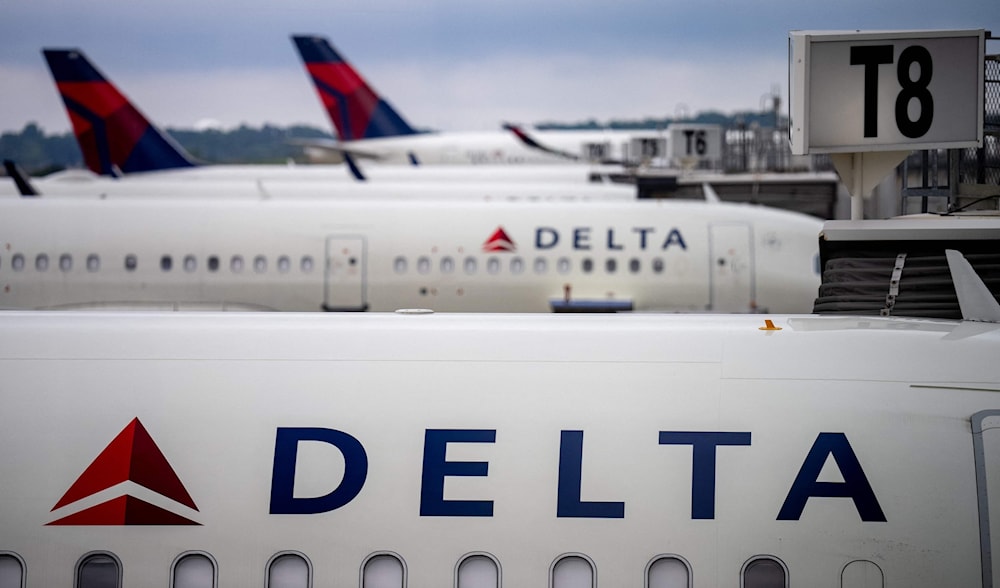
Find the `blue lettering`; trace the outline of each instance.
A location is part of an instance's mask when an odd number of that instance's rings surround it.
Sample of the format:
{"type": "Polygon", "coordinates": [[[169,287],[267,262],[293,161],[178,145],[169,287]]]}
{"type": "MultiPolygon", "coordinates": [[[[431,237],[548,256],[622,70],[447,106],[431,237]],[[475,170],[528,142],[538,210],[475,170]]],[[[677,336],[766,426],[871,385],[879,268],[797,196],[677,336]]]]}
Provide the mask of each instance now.
{"type": "Polygon", "coordinates": [[[583,435],[583,431],[571,431],[563,430],[561,434],[558,481],[557,506],[557,517],[588,518],[624,518],[624,502],[581,502],[583,435]]]}
{"type": "Polygon", "coordinates": [[[349,434],[336,430],[321,428],[278,428],[275,445],[270,502],[270,514],[313,514],[332,511],[346,505],[358,495],[365,484],[368,468],[367,454],[360,442],[349,434]],[[338,487],[324,496],[309,498],[297,498],[293,496],[298,444],[301,440],[327,443],[337,447],[344,457],[344,475],[338,487]]]}
{"type": "Polygon", "coordinates": [[[819,434],[799,471],[779,512],[777,520],[799,520],[809,498],[814,497],[851,497],[863,522],[886,522],[886,518],[856,455],[844,433],[836,433],[825,432],[819,434]],[[845,482],[819,482],[818,478],[823,467],[830,455],[832,455],[845,482]]]}
{"type": "Polygon", "coordinates": [[[590,245],[589,241],[590,235],[590,228],[577,228],[573,230],[574,242],[573,248],[579,250],[590,250],[590,245]]]}
{"type": "Polygon", "coordinates": [[[616,244],[614,241],[614,229],[610,228],[607,231],[607,246],[609,250],[620,250],[623,248],[621,244],[616,244]]]}
{"type": "Polygon", "coordinates": [[[671,230],[663,244],[662,249],[665,250],[672,245],[679,245],[682,249],[686,250],[686,244],[681,234],[678,229],[675,228],[671,230]]]}
{"type": "Polygon", "coordinates": [[[646,251],[647,247],[647,237],[648,233],[652,232],[656,229],[650,228],[633,228],[632,231],[638,233],[640,237],[640,250],[646,251]]]}
{"type": "Polygon", "coordinates": [[[730,446],[749,446],[751,442],[751,432],[701,432],[679,431],[660,431],[659,436],[659,445],[693,445],[692,470],[692,486],[691,513],[692,519],[714,519],[715,509],[716,463],[716,448],[721,445],[730,446]]]}
{"type": "Polygon", "coordinates": [[[541,227],[536,230],[535,248],[540,249],[551,249],[559,242],[559,234],[554,228],[546,227],[541,227]]]}
{"type": "Polygon", "coordinates": [[[451,442],[478,443],[495,443],[496,430],[457,430],[429,429],[425,432],[423,467],[421,485],[420,516],[470,516],[493,517],[493,501],[444,500],[444,482],[446,476],[488,476],[488,462],[452,462],[446,461],[447,444],[451,442]]]}

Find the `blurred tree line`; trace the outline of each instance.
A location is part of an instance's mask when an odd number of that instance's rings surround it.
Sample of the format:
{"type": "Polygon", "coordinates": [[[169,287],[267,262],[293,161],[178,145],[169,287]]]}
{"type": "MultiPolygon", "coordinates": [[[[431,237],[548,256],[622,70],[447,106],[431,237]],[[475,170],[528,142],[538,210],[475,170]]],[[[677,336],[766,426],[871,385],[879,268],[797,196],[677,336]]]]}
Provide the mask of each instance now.
{"type": "MultiPolygon", "coordinates": [[[[169,129],[165,130],[196,160],[205,163],[225,164],[234,163],[283,163],[291,159],[302,160],[302,148],[289,142],[293,138],[331,138],[330,134],[316,128],[300,125],[284,128],[267,125],[261,128],[253,128],[245,125],[232,130],[191,130],[169,129]]],[[[6,132],[0,135],[0,159],[12,159],[31,175],[42,175],[68,168],[83,168],[83,158],[75,137],[71,132],[47,136],[36,123],[29,123],[19,132],[6,132]]]]}
{"type": "MultiPolygon", "coordinates": [[[[216,130],[166,129],[168,133],[197,161],[209,164],[266,163],[284,163],[289,160],[304,161],[301,147],[289,142],[294,138],[334,138],[328,132],[309,126],[297,125],[286,128],[268,125],[258,129],[244,125],[232,130],[216,130]]],[[[32,122],[27,124],[20,132],[6,132],[0,135],[0,159],[12,159],[31,175],[42,175],[68,168],[83,168],[82,154],[72,133],[46,135],[38,125],[32,122]]],[[[613,120],[604,124],[591,120],[572,123],[544,122],[534,126],[539,129],[592,130],[597,129],[632,130],[649,129],[664,129],[675,120],[647,118],[639,120],[613,120]]],[[[763,127],[775,127],[775,113],[748,112],[728,115],[717,112],[705,112],[676,122],[709,123],[735,128],[744,125],[757,124],[763,127]]]]}

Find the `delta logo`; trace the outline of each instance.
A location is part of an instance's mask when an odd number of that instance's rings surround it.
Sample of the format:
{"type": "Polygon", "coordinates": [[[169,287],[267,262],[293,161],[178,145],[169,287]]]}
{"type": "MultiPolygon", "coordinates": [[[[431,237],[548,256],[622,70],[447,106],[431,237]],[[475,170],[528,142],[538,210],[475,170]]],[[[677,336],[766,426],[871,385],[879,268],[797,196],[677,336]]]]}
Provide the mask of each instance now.
{"type": "Polygon", "coordinates": [[[146,501],[129,493],[131,485],[141,487],[195,511],[197,507],[178,476],[139,419],[135,418],[117,435],[76,480],[50,511],[65,509],[96,494],[128,482],[133,484],[123,486],[121,495],[64,516],[47,524],[47,526],[70,526],[201,525],[186,517],[146,501]]]}
{"type": "Polygon", "coordinates": [[[512,239],[511,239],[500,225],[496,230],[486,241],[483,245],[483,251],[488,252],[516,252],[516,246],[512,239]]]}

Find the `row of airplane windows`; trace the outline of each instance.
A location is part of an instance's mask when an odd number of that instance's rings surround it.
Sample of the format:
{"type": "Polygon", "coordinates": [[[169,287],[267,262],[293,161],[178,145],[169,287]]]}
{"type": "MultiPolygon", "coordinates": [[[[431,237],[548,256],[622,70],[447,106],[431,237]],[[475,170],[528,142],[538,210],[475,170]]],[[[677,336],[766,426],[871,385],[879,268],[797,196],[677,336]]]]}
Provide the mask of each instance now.
{"type": "MultiPolygon", "coordinates": [[[[289,551],[274,554],[265,565],[265,588],[311,588],[313,584],[313,569],[311,561],[302,553],[289,551]]],[[[217,588],[219,571],[216,560],[206,552],[187,552],[177,556],[170,569],[170,588],[217,588]]],[[[93,552],[83,556],[77,563],[74,588],[121,588],[123,567],[118,557],[109,552],[93,552]]],[[[393,552],[380,552],[368,556],[360,567],[360,583],[363,588],[404,588],[407,584],[407,568],[404,560],[393,552]]],[[[460,559],[455,568],[455,588],[499,588],[502,584],[501,565],[495,557],[487,553],[470,553],[460,559]]],[[[553,561],[549,571],[549,587],[554,588],[597,588],[597,569],[593,560],[582,554],[564,554],[553,561]]],[[[644,588],[690,588],[692,584],[692,568],[687,560],[678,555],[666,554],[652,558],[644,570],[644,588]]],[[[758,555],[745,562],[740,573],[740,587],[745,588],[788,588],[788,569],[779,558],[767,555],[758,555]]],[[[883,576],[880,568],[872,561],[856,560],[848,563],[841,572],[841,588],[882,585],[883,576]]],[[[14,552],[0,552],[0,588],[24,588],[26,572],[24,560],[14,552]]]]}
{"type": "MultiPolygon", "coordinates": [[[[266,255],[256,255],[249,262],[241,255],[232,255],[229,260],[229,270],[233,273],[242,273],[248,265],[256,273],[266,273],[270,264],[266,255]]],[[[33,260],[33,268],[39,272],[46,272],[54,265],[48,253],[38,253],[33,260]]],[[[72,272],[76,264],[72,254],[65,253],[58,256],[54,264],[64,273],[72,272]]],[[[102,265],[101,256],[92,252],[84,258],[83,265],[87,272],[94,273],[100,271],[102,265]]],[[[449,256],[443,256],[438,262],[438,268],[441,274],[450,274],[456,271],[459,261],[449,256]]],[[[15,272],[25,271],[30,266],[25,254],[17,253],[9,259],[9,266],[15,272]]],[[[413,265],[418,274],[430,274],[435,264],[428,256],[419,256],[413,265]]],[[[507,269],[512,274],[521,274],[526,271],[528,263],[523,257],[513,257],[508,260],[507,269]]],[[[196,255],[190,254],[181,257],[180,266],[185,272],[192,273],[199,269],[199,261],[196,255]]],[[[471,255],[461,260],[462,272],[472,275],[479,271],[479,259],[471,255]]],[[[537,274],[547,274],[550,268],[550,260],[545,257],[536,257],[531,263],[532,271],[537,274]]],[[[503,270],[504,262],[498,257],[493,256],[486,259],[485,268],[488,274],[498,274],[503,270]]],[[[292,258],[282,254],[275,261],[275,267],[280,274],[289,273],[293,267],[292,258]]],[[[315,269],[314,257],[304,254],[298,261],[298,270],[306,275],[315,269]]],[[[552,264],[558,274],[569,274],[573,264],[568,257],[560,257],[552,264]]],[[[410,259],[404,256],[394,258],[393,269],[398,275],[409,272],[410,259]]],[[[211,255],[206,258],[205,267],[209,272],[216,273],[222,269],[222,262],[219,256],[211,255]]],[[[611,274],[619,271],[619,260],[610,256],[603,261],[603,272],[611,274]]],[[[599,264],[590,257],[580,259],[580,270],[585,273],[593,273],[599,264]]],[[[139,261],[135,254],[125,255],[123,264],[126,271],[133,272],[138,269],[139,261]]],[[[158,261],[161,271],[168,272],[174,268],[174,256],[162,255],[158,261]]],[[[642,271],[642,262],[637,258],[630,258],[624,264],[629,273],[636,274],[642,271]]],[[[666,267],[663,259],[654,257],[649,266],[654,273],[662,274],[666,267]]],[[[0,270],[4,266],[0,259],[0,270]]],[[[352,258],[351,265],[357,261],[352,258]]]]}
{"type": "MultiPolygon", "coordinates": [[[[15,272],[22,272],[28,268],[28,260],[24,254],[17,253],[10,257],[9,266],[15,272]]],[[[65,253],[58,256],[57,268],[64,273],[72,272],[75,264],[73,254],[65,253]]],[[[39,253],[34,257],[33,266],[37,272],[47,272],[52,264],[49,255],[45,253],[39,253]]],[[[98,254],[92,253],[85,257],[84,266],[87,272],[94,273],[100,271],[102,266],[101,258],[98,254]]],[[[268,271],[268,258],[263,255],[256,255],[249,263],[255,273],[264,273],[268,271]]],[[[197,256],[190,254],[182,257],[180,264],[184,271],[189,273],[197,271],[199,266],[197,256]]],[[[233,255],[229,261],[229,268],[234,274],[243,272],[248,263],[242,255],[233,255]]],[[[289,273],[293,266],[291,258],[286,255],[281,255],[274,261],[278,273],[289,273]]],[[[298,268],[303,273],[311,273],[316,266],[312,256],[304,255],[299,259],[298,268]]],[[[129,254],[124,257],[123,264],[125,271],[135,272],[139,266],[138,255],[129,254]]],[[[223,267],[219,256],[212,255],[206,258],[205,265],[209,272],[217,272],[223,267]]],[[[162,255],[159,260],[159,266],[162,271],[169,272],[174,268],[174,258],[170,255],[162,255]]]]}
{"type": "MultiPolygon", "coordinates": [[[[520,274],[526,271],[527,261],[520,256],[510,257],[507,270],[512,274],[520,274]]],[[[458,261],[448,255],[439,259],[439,271],[443,274],[450,274],[456,271],[458,261]]],[[[416,259],[415,268],[419,274],[429,274],[433,269],[433,262],[428,256],[421,256],[416,259]]],[[[548,274],[550,260],[545,257],[537,257],[531,263],[532,271],[537,274],[548,274]]],[[[497,256],[487,258],[485,266],[488,274],[499,274],[503,269],[503,261],[497,256]]],[[[478,258],[470,256],[462,259],[462,268],[465,274],[474,274],[478,272],[479,262],[478,258]]],[[[571,271],[572,263],[568,257],[560,257],[554,262],[555,270],[560,274],[567,274],[571,271]]],[[[399,255],[394,261],[393,267],[395,272],[399,274],[407,273],[409,266],[409,259],[399,255]]],[[[616,273],[620,267],[618,258],[609,257],[604,260],[603,268],[606,273],[616,273]]],[[[586,257],[580,260],[580,270],[585,273],[592,273],[598,264],[592,258],[586,257]]],[[[630,258],[626,265],[628,272],[635,274],[642,270],[642,262],[637,258],[630,258]]],[[[665,270],[665,261],[660,258],[654,258],[650,264],[652,271],[658,274],[665,270]]]]}

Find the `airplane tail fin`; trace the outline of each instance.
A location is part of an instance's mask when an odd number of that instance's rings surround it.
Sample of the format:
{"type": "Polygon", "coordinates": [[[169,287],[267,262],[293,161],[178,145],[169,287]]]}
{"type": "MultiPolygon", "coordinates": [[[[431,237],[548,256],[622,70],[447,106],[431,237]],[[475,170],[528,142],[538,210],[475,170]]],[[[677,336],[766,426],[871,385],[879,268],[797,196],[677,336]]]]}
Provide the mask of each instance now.
{"type": "Polygon", "coordinates": [[[79,49],[43,49],[43,53],[65,106],[86,164],[93,173],[116,176],[127,173],[190,167],[195,165],[181,147],[156,127],[93,65],[79,49]]]}
{"type": "Polygon", "coordinates": [[[359,74],[332,46],[327,39],[318,36],[296,35],[292,37],[319,96],[342,141],[410,135],[417,133],[392,107],[387,101],[376,93],[359,74]]]}

